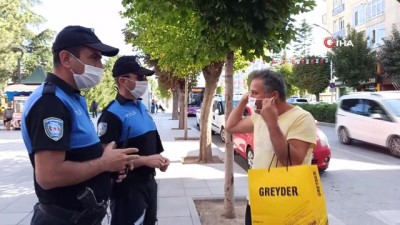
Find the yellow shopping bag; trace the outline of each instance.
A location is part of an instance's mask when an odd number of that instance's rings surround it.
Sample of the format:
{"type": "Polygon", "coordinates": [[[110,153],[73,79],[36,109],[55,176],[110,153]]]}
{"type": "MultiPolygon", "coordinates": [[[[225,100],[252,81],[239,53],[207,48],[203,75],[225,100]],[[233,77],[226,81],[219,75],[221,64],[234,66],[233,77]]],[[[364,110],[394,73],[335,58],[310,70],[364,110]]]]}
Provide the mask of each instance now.
{"type": "Polygon", "coordinates": [[[328,220],[324,196],[318,170],[315,165],[302,165],[298,166],[282,167],[266,169],[249,169],[248,176],[252,224],[255,225],[328,225],[328,220]]]}

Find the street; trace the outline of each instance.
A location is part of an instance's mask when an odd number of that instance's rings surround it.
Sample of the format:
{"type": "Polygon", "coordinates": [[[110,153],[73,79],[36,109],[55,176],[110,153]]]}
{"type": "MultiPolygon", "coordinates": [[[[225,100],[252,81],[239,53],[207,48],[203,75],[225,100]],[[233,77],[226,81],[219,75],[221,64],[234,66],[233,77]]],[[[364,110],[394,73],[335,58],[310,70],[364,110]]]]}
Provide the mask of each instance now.
{"type": "MultiPolygon", "coordinates": [[[[359,142],[355,142],[351,145],[343,145],[338,141],[333,127],[319,125],[319,127],[327,136],[330,144],[332,156],[329,167],[321,176],[330,220],[330,224],[341,225],[384,225],[388,224],[392,225],[396,225],[400,224],[400,180],[398,177],[400,170],[400,160],[390,155],[389,151],[380,147],[359,142]]],[[[212,139],[214,144],[223,150],[225,146],[218,135],[213,135],[212,139]]],[[[242,168],[246,168],[246,160],[235,154],[235,162],[239,164],[242,168]]],[[[196,118],[189,117],[189,126],[196,127],[196,118]]]]}

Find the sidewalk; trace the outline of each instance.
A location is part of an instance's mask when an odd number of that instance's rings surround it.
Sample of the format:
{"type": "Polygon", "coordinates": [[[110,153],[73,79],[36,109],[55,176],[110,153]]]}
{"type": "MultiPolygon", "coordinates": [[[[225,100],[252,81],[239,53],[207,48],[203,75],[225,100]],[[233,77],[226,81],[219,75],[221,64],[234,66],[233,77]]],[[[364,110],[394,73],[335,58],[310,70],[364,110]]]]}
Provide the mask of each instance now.
{"type": "MultiPolygon", "coordinates": [[[[176,141],[174,137],[183,137],[184,130],[172,130],[178,127],[178,120],[170,120],[172,114],[168,113],[163,114],[159,113],[154,116],[154,120],[157,125],[165,150],[163,154],[171,160],[171,164],[165,173],[158,171],[156,178],[159,185],[159,205],[158,216],[159,220],[158,225],[174,225],[178,224],[187,225],[200,225],[200,221],[195,206],[193,199],[218,198],[223,199],[224,193],[224,164],[182,164],[181,161],[184,156],[198,156],[199,152],[199,140],[180,141],[176,141]]],[[[26,225],[30,224],[33,206],[37,201],[34,191],[32,176],[33,173],[30,162],[23,143],[20,131],[6,131],[0,126],[0,225],[26,225]]],[[[239,197],[244,198],[247,194],[247,172],[234,163],[235,189],[235,197],[239,197]]],[[[223,158],[224,154],[218,147],[212,144],[213,151],[213,155],[217,155],[223,158]]],[[[199,137],[199,131],[193,128],[187,132],[189,137],[199,137]]],[[[102,224],[107,224],[106,218],[102,224]]]]}
{"type": "MultiPolygon", "coordinates": [[[[189,225],[200,225],[200,221],[195,207],[193,199],[219,198],[223,200],[224,194],[224,164],[182,164],[181,159],[186,156],[198,156],[199,152],[199,141],[176,141],[174,137],[183,137],[184,130],[171,130],[179,125],[177,120],[170,120],[171,114],[168,113],[164,114],[158,114],[154,116],[164,147],[165,151],[164,155],[170,159],[172,163],[166,173],[157,172],[157,180],[159,184],[159,210],[158,215],[159,221],[158,225],[174,225],[178,224],[189,225]]],[[[235,185],[234,183],[235,197],[245,198],[247,194],[247,173],[234,162],[234,167],[235,185]]],[[[218,155],[221,159],[224,158],[224,153],[216,146],[212,144],[213,155],[218,155]]],[[[199,137],[199,131],[193,128],[187,132],[189,137],[199,137]]]]}

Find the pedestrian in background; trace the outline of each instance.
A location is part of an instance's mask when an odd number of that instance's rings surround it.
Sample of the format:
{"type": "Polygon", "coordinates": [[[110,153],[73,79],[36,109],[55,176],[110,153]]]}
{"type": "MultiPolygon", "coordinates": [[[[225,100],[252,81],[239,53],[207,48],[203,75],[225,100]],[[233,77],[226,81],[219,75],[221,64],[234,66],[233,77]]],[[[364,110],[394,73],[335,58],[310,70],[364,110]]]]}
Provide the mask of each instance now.
{"type": "Polygon", "coordinates": [[[146,77],[154,74],[154,71],[142,67],[136,56],[121,56],[115,63],[112,71],[118,88],[118,92],[115,100],[110,103],[104,110],[98,121],[98,134],[102,143],[105,144],[115,141],[119,147],[124,146],[139,148],[140,159],[135,160],[135,169],[129,172],[126,179],[120,183],[114,183],[113,188],[113,193],[111,199],[111,225],[134,225],[132,224],[154,225],[157,220],[157,184],[155,180],[156,168],[164,172],[169,167],[170,160],[160,154],[164,149],[158,132],[155,124],[146,107],[139,98],[145,93],[148,87],[148,82],[146,77]]]}
{"type": "Polygon", "coordinates": [[[155,112],[156,107],[156,103],[154,99],[152,99],[151,106],[151,113],[154,114],[155,112]]]}
{"type": "MultiPolygon", "coordinates": [[[[226,122],[226,131],[230,133],[247,133],[254,132],[254,153],[253,168],[268,168],[269,165],[286,166],[288,158],[288,151],[290,151],[290,156],[292,165],[311,164],[313,146],[316,144],[316,127],[314,118],[310,113],[297,106],[293,106],[286,102],[286,86],[281,74],[268,70],[257,70],[250,73],[249,78],[251,80],[250,91],[243,96],[238,105],[234,108],[226,122]],[[248,103],[255,112],[251,117],[243,117],[243,112],[248,103]]],[[[246,210],[245,225],[251,225],[251,209],[249,203],[246,210]]]]}
{"type": "Polygon", "coordinates": [[[158,104],[158,109],[162,111],[162,113],[165,113],[165,110],[161,104],[158,104]]]}
{"type": "Polygon", "coordinates": [[[94,99],[91,104],[91,108],[92,116],[93,118],[97,118],[98,104],[94,99]]]}
{"type": "Polygon", "coordinates": [[[159,105],[156,99],[155,104],[155,113],[158,113],[159,107],[159,105]]]}
{"type": "Polygon", "coordinates": [[[4,110],[3,115],[3,119],[4,125],[7,131],[11,130],[11,122],[13,118],[14,111],[12,107],[12,104],[10,103],[8,103],[8,105],[6,109],[4,110]]]}
{"type": "MultiPolygon", "coordinates": [[[[118,53],[118,49],[104,44],[97,38],[92,29],[79,26],[69,26],[61,30],[52,46],[53,56],[53,73],[48,73],[45,82],[30,95],[24,107],[22,119],[22,135],[33,168],[35,192],[39,201],[34,207],[31,225],[100,225],[106,213],[108,199],[111,193],[111,172],[125,170],[126,165],[133,169],[133,161],[139,156],[130,154],[135,153],[138,149],[115,149],[115,143],[111,143],[104,148],[101,144],[90,118],[86,102],[79,90],[92,88],[101,81],[103,74],[102,55],[109,56],[114,56],[118,53]]],[[[119,182],[125,176],[119,176],[119,182]]]]}

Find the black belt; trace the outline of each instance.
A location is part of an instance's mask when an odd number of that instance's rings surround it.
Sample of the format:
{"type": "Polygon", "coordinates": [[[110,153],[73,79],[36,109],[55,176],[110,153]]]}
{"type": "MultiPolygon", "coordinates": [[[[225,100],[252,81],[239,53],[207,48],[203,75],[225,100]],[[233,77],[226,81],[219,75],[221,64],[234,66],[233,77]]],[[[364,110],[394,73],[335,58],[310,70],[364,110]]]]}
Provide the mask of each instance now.
{"type": "Polygon", "coordinates": [[[69,224],[74,224],[91,225],[100,224],[106,213],[106,208],[90,212],[86,211],[82,212],[74,211],[62,208],[58,206],[54,205],[48,205],[39,203],[39,209],[46,214],[51,217],[58,220],[62,223],[69,224]]]}

